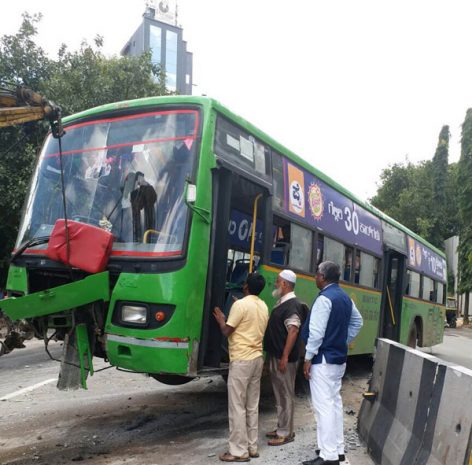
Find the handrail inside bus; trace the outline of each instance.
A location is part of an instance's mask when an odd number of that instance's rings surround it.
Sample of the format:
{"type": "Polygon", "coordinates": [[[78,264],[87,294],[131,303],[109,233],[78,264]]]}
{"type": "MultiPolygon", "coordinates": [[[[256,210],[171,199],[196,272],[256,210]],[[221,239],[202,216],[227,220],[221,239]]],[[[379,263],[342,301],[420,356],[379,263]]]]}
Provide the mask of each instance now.
{"type": "Polygon", "coordinates": [[[386,288],[387,292],[387,296],[388,298],[390,311],[393,325],[395,326],[396,324],[394,314],[393,307],[391,299],[389,287],[387,286],[386,288]]]}
{"type": "Polygon", "coordinates": [[[259,200],[262,196],[262,194],[258,194],[255,199],[254,201],[253,212],[252,233],[251,242],[250,254],[249,273],[253,272],[254,250],[255,245],[256,229],[257,214],[258,202],[259,200]]]}

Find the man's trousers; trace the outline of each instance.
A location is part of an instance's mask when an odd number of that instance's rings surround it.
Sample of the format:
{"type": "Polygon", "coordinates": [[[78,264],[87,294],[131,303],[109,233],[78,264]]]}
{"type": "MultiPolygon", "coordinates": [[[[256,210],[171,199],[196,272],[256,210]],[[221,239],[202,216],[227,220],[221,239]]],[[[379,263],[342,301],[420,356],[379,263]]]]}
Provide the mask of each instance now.
{"type": "Polygon", "coordinates": [[[317,426],[317,441],[320,452],[320,456],[325,460],[338,460],[338,455],[344,454],[343,410],[342,398],[340,392],[342,384],[342,378],[345,372],[346,364],[339,365],[326,363],[323,357],[323,363],[317,364],[313,364],[310,371],[310,387],[312,403],[314,409],[317,426]]]}
{"type": "Polygon", "coordinates": [[[293,434],[294,426],[294,407],[295,385],[295,380],[297,368],[297,362],[288,363],[286,371],[283,373],[279,371],[278,366],[279,360],[272,356],[269,359],[269,370],[271,377],[272,385],[276,402],[277,414],[278,421],[277,426],[277,435],[281,437],[287,437],[293,434]]]}
{"type": "Polygon", "coordinates": [[[249,452],[253,453],[257,452],[258,426],[258,421],[260,390],[260,386],[263,364],[263,356],[247,361],[231,361],[229,366],[228,387],[229,443],[229,453],[237,457],[247,456],[249,452]]]}

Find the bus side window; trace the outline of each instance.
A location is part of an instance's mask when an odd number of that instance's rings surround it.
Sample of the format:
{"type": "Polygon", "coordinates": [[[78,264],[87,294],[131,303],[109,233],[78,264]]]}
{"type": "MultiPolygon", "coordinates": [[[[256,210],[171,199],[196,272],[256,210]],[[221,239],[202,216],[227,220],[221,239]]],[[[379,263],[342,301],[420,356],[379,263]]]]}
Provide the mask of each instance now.
{"type": "Polygon", "coordinates": [[[282,218],[274,217],[274,229],[275,231],[273,239],[273,244],[271,254],[271,262],[278,265],[284,266],[289,262],[290,246],[290,223],[282,218]]]}
{"type": "Polygon", "coordinates": [[[430,301],[434,300],[434,284],[432,279],[428,277],[423,275],[422,277],[423,281],[422,298],[424,300],[430,301]]]}
{"type": "Polygon", "coordinates": [[[440,282],[438,282],[437,285],[436,302],[439,304],[444,304],[444,284],[440,282]]]}
{"type": "Polygon", "coordinates": [[[319,233],[317,243],[316,258],[316,262],[315,271],[316,271],[319,264],[323,261],[324,255],[324,237],[321,233],[320,235],[319,233]]]}
{"type": "Polygon", "coordinates": [[[410,270],[406,270],[406,281],[404,284],[405,291],[404,292],[405,295],[409,295],[410,293],[410,286],[411,276],[411,272],[410,270]]]}
{"type": "Polygon", "coordinates": [[[361,285],[371,288],[376,288],[378,279],[379,259],[367,253],[358,251],[356,255],[356,284],[357,282],[361,285]],[[359,274],[359,278],[357,278],[357,267],[359,266],[359,274]],[[359,258],[359,265],[357,264],[359,258]]]}
{"type": "Polygon", "coordinates": [[[358,284],[360,283],[361,265],[361,254],[360,250],[356,250],[354,265],[354,281],[357,285],[358,284]]]}
{"type": "Polygon", "coordinates": [[[410,296],[415,298],[419,298],[420,296],[420,277],[419,273],[409,270],[408,273],[409,277],[408,294],[410,296]]]}
{"type": "Polygon", "coordinates": [[[311,230],[292,223],[291,226],[291,245],[289,265],[292,268],[309,272],[311,269],[312,256],[311,258],[313,234],[311,230]]]}
{"type": "Polygon", "coordinates": [[[349,282],[351,280],[352,264],[353,250],[351,247],[345,246],[344,261],[343,281],[349,282]]]}

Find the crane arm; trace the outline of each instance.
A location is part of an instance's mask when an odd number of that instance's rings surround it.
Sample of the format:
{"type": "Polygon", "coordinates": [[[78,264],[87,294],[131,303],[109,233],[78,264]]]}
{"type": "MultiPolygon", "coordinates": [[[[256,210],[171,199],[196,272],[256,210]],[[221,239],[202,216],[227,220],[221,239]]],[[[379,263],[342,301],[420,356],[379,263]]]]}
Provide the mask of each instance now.
{"type": "Polygon", "coordinates": [[[60,136],[63,132],[61,122],[61,111],[60,107],[39,94],[23,86],[19,86],[14,90],[9,89],[0,86],[0,128],[11,126],[37,120],[46,119],[51,123],[52,130],[60,136]]]}

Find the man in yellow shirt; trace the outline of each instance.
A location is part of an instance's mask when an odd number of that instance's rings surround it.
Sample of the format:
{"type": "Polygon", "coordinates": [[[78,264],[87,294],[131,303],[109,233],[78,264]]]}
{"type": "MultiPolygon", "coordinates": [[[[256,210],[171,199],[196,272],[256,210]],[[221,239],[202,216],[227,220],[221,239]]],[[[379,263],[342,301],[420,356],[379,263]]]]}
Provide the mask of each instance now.
{"type": "Polygon", "coordinates": [[[245,462],[259,456],[257,449],[258,429],[258,414],[260,391],[260,383],[263,365],[263,355],[262,342],[269,318],[268,307],[258,296],[265,287],[265,278],[258,273],[251,273],[243,286],[244,298],[238,300],[232,305],[227,322],[221,309],[216,306],[213,313],[223,333],[228,339],[230,362],[229,366],[228,387],[229,445],[229,451],[219,456],[220,460],[227,462],[245,462]]]}

